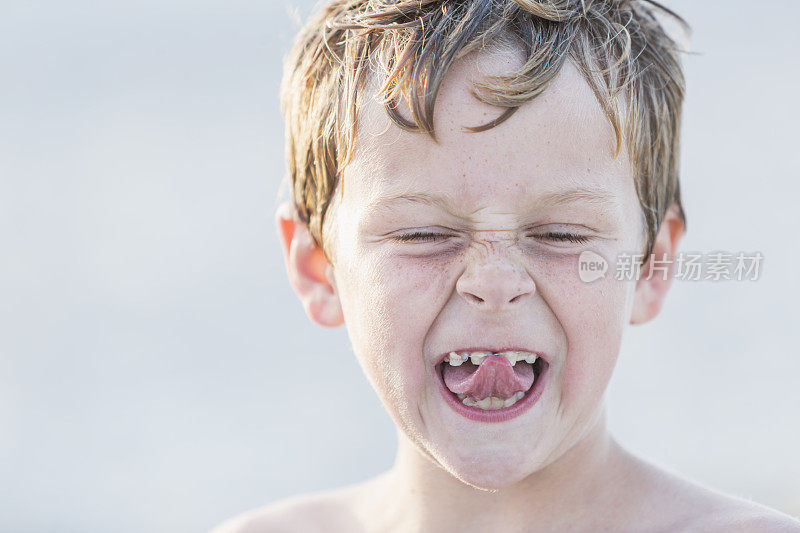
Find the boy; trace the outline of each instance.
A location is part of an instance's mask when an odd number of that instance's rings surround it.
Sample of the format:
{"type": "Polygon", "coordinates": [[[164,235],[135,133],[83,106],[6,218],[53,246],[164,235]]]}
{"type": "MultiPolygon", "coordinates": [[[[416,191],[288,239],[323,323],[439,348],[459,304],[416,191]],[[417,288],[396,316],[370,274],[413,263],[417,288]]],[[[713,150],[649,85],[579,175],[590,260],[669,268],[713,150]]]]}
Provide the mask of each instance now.
{"type": "Polygon", "coordinates": [[[670,284],[673,258],[685,228],[678,183],[679,128],[684,85],[677,49],[656,18],[657,10],[683,20],[654,2],[611,0],[331,0],[307,22],[287,60],[282,90],[292,202],[279,206],[277,222],[290,280],[311,320],[326,327],[346,326],[356,357],[398,427],[398,454],[393,469],[369,481],[329,492],[288,499],[226,522],[217,531],[462,531],[800,531],[800,522],[769,508],[697,486],[644,462],[620,446],[605,429],[604,397],[626,324],[640,324],[656,317],[670,284]],[[578,275],[579,256],[587,251],[613,267],[622,254],[642,254],[641,275],[627,280],[604,275],[588,283],[578,275]],[[667,275],[650,275],[651,258],[666,259],[667,275]]]}

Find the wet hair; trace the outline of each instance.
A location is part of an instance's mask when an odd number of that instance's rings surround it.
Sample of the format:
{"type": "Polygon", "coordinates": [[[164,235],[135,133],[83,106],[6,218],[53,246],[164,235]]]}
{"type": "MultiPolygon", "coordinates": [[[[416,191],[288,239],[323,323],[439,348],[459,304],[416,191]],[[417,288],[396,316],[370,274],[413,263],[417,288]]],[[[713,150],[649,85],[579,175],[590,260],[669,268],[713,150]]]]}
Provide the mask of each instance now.
{"type": "Polygon", "coordinates": [[[495,119],[468,129],[474,132],[485,131],[505,121],[524,103],[542,93],[568,59],[578,67],[614,128],[617,157],[626,142],[645,228],[644,259],[651,253],[654,241],[668,208],[674,203],[685,223],[679,184],[679,147],[681,112],[685,86],[680,59],[681,48],[664,28],[664,16],[680,24],[688,32],[690,27],[679,15],[653,0],[327,0],[306,20],[285,59],[281,91],[281,109],[285,122],[288,183],[299,218],[306,223],[316,245],[326,252],[322,234],[324,219],[343,170],[353,156],[356,134],[356,115],[371,75],[382,73],[379,94],[390,119],[403,130],[426,133],[436,140],[433,119],[436,96],[451,64],[468,53],[489,48],[518,47],[525,52],[525,64],[514,72],[473,82],[472,96],[483,102],[505,109],[495,119]],[[411,111],[411,121],[398,114],[397,98],[404,98],[411,111]]]}

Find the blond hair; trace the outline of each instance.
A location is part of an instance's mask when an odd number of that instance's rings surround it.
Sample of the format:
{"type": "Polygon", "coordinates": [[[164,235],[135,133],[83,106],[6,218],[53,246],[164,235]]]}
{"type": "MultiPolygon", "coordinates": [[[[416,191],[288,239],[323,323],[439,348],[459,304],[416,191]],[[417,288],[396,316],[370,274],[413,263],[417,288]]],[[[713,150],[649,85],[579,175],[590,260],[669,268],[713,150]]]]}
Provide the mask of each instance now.
{"type": "Polygon", "coordinates": [[[306,21],[285,60],[281,91],[281,107],[286,127],[286,150],[289,184],[297,213],[306,224],[316,244],[325,251],[322,233],[324,218],[343,170],[353,156],[356,133],[356,114],[375,60],[386,74],[381,89],[385,109],[392,121],[406,131],[425,132],[436,140],[433,124],[434,105],[439,88],[451,64],[471,51],[492,46],[522,46],[527,60],[518,71],[474,83],[473,96],[486,103],[506,108],[495,120],[469,130],[479,133],[505,121],[523,104],[540,94],[569,58],[580,70],[614,128],[617,156],[626,141],[645,225],[645,257],[651,253],[656,234],[669,206],[675,203],[683,220],[678,174],[680,125],[684,83],[677,42],[669,36],[657,15],[669,15],[688,31],[688,25],[678,14],[651,0],[329,0],[306,21]],[[414,120],[408,121],[397,112],[397,97],[407,100],[414,120]],[[625,124],[621,124],[618,95],[625,100],[625,124]]]}

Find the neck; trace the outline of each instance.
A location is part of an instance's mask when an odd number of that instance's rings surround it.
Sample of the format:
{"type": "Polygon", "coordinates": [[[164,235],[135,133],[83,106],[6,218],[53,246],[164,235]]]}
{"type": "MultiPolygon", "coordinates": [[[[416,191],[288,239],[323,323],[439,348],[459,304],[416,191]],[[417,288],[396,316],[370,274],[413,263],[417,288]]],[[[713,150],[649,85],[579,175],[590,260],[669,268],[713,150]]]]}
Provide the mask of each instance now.
{"type": "Polygon", "coordinates": [[[376,523],[403,530],[444,531],[496,530],[507,531],[553,530],[577,527],[582,520],[596,524],[605,515],[620,510],[612,501],[613,495],[608,488],[611,480],[621,475],[621,449],[607,433],[604,410],[601,406],[594,423],[584,435],[556,460],[511,486],[491,491],[477,489],[463,483],[435,463],[398,430],[398,451],[394,467],[383,477],[382,489],[373,494],[376,523]]]}

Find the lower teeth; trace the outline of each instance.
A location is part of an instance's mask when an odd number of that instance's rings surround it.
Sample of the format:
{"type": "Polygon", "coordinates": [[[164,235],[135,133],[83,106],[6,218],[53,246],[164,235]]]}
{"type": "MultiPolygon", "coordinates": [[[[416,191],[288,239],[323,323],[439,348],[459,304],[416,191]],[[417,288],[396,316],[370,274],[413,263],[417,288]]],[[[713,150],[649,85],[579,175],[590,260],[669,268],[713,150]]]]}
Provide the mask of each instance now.
{"type": "Polygon", "coordinates": [[[462,403],[468,406],[476,407],[485,410],[495,410],[509,407],[514,404],[525,395],[525,391],[519,391],[507,399],[490,396],[481,400],[477,401],[464,394],[458,394],[457,396],[462,403]]]}

